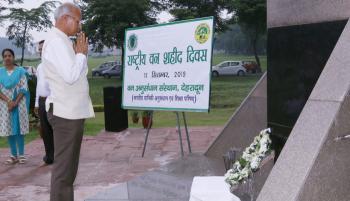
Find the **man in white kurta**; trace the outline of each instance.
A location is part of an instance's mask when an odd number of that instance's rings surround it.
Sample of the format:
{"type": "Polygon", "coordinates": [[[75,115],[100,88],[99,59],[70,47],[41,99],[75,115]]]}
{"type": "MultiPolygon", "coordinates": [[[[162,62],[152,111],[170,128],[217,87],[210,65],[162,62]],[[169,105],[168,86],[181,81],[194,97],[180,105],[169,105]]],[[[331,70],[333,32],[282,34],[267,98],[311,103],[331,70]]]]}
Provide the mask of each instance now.
{"type": "Polygon", "coordinates": [[[46,101],[46,109],[48,112],[48,119],[53,129],[55,153],[54,155],[55,161],[52,169],[50,201],[74,201],[74,195],[73,185],[78,169],[80,150],[84,127],[84,119],[94,117],[94,113],[89,94],[89,88],[87,78],[88,69],[87,62],[88,42],[83,33],[78,34],[76,43],[73,45],[68,36],[75,36],[80,30],[81,11],[78,7],[70,3],[66,3],[59,6],[55,12],[55,26],[51,31],[46,39],[43,47],[42,60],[44,67],[44,73],[51,92],[46,101]]]}

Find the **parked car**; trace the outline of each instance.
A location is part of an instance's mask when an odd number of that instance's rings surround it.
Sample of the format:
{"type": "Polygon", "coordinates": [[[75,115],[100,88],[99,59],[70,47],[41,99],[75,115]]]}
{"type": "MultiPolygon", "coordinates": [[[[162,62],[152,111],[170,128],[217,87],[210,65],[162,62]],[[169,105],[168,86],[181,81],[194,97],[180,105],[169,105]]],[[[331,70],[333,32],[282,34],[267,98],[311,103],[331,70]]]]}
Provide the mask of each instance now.
{"type": "Polygon", "coordinates": [[[243,76],[246,74],[246,70],[243,66],[243,65],[242,61],[224,61],[215,66],[212,67],[212,76],[217,77],[217,76],[226,75],[232,75],[243,76]]]}
{"type": "Polygon", "coordinates": [[[247,72],[254,73],[256,73],[258,69],[258,66],[256,62],[254,61],[243,61],[242,64],[243,62],[243,67],[245,67],[247,72]]]}
{"type": "Polygon", "coordinates": [[[120,76],[121,72],[121,68],[122,66],[118,64],[119,65],[116,65],[112,67],[109,68],[109,69],[102,71],[102,76],[104,76],[106,78],[111,78],[113,76],[120,76]]]}
{"type": "Polygon", "coordinates": [[[116,65],[119,64],[120,64],[120,62],[114,61],[109,61],[111,62],[106,62],[100,65],[99,67],[92,69],[92,76],[101,76],[103,75],[103,71],[110,69],[111,67],[116,65]]]}

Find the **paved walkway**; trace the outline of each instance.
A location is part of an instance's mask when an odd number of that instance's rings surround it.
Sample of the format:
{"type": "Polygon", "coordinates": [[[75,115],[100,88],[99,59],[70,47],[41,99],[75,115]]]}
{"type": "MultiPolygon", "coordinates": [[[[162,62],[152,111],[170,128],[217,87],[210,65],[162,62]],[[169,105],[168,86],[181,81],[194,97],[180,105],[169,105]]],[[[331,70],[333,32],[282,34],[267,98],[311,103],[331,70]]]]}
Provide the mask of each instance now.
{"type": "MultiPolygon", "coordinates": [[[[82,147],[79,171],[75,184],[75,201],[81,201],[98,193],[105,190],[127,181],[146,172],[156,169],[173,161],[181,157],[177,132],[175,128],[157,128],[151,130],[145,157],[141,159],[141,155],[145,133],[145,129],[133,128],[119,133],[113,133],[103,132],[95,137],[84,137],[82,147]]],[[[2,163],[0,165],[0,201],[49,201],[49,187],[51,166],[45,166],[42,161],[43,149],[42,141],[38,139],[26,145],[26,153],[29,159],[28,163],[24,165],[7,166],[2,163]]],[[[210,144],[220,132],[223,127],[191,127],[189,129],[193,153],[203,153],[210,144]]],[[[0,149],[0,162],[5,161],[8,156],[8,149],[0,149]]],[[[185,156],[188,151],[184,133],[182,131],[185,156]]]]}

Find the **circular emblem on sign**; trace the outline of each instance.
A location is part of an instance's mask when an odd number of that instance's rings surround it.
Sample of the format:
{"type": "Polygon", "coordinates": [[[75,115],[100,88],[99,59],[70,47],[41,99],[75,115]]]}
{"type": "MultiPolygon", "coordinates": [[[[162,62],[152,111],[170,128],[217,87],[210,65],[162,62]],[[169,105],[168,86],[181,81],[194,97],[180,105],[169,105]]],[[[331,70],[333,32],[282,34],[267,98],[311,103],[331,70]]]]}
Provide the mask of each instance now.
{"type": "Polygon", "coordinates": [[[133,34],[129,36],[128,43],[128,48],[130,51],[134,51],[132,50],[136,49],[137,45],[137,36],[134,34],[133,34]]]}
{"type": "Polygon", "coordinates": [[[202,44],[206,42],[209,38],[210,32],[210,28],[207,23],[203,23],[199,25],[198,25],[195,31],[195,38],[198,43],[202,44]]]}

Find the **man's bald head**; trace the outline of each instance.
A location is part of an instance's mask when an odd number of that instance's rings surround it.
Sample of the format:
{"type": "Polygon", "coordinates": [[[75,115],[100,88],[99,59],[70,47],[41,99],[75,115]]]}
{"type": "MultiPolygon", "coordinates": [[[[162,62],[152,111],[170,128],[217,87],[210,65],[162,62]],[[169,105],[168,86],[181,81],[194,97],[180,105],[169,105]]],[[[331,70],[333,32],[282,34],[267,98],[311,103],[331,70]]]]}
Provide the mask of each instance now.
{"type": "Polygon", "coordinates": [[[81,11],[79,7],[74,4],[70,3],[64,3],[57,8],[54,14],[55,20],[56,21],[55,26],[66,34],[66,35],[71,36],[76,35],[80,30],[81,32],[81,22],[80,24],[81,18],[81,11]]]}
{"type": "Polygon", "coordinates": [[[81,12],[79,7],[72,3],[65,3],[61,5],[55,10],[54,16],[55,20],[55,21],[59,20],[61,17],[68,14],[68,15],[72,13],[77,11],[77,9],[80,13],[81,12]]]}

